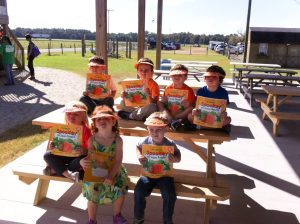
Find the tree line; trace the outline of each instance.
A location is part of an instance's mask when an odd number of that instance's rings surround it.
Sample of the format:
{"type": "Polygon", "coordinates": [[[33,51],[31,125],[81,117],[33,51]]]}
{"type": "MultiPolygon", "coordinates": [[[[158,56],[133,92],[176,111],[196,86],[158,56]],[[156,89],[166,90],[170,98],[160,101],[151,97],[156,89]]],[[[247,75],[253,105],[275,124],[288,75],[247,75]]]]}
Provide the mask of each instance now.
{"type": "MultiPolygon", "coordinates": [[[[162,34],[162,42],[172,42],[184,44],[191,44],[208,45],[210,41],[223,41],[230,44],[234,45],[239,42],[244,42],[245,38],[245,34],[241,32],[237,32],[236,34],[225,35],[221,34],[205,35],[207,34],[195,34],[188,32],[179,32],[181,33],[162,34]]],[[[84,35],[86,40],[96,40],[96,33],[88,30],[80,29],[70,29],[54,28],[50,29],[42,28],[37,28],[33,29],[27,28],[17,28],[12,30],[15,35],[19,38],[24,37],[27,33],[32,34],[46,34],[50,35],[51,39],[70,39],[81,40],[84,35]]],[[[130,33],[108,33],[108,39],[112,40],[125,41],[130,40],[137,43],[138,35],[139,34],[130,32],[130,33]]],[[[146,41],[150,39],[155,39],[157,34],[145,31],[146,41]]]]}

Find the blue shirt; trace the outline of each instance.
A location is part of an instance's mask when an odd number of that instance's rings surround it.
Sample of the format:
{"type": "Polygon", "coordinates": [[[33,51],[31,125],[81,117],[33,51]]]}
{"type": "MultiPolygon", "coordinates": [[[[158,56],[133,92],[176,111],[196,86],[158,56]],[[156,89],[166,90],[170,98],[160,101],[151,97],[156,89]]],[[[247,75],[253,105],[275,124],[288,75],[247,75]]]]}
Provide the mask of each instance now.
{"type": "Polygon", "coordinates": [[[203,88],[198,89],[197,93],[196,94],[197,96],[201,96],[211,98],[219,99],[223,99],[227,100],[227,104],[229,104],[229,98],[227,90],[220,86],[219,86],[217,90],[213,92],[210,92],[207,87],[208,86],[204,86],[203,88]]]}

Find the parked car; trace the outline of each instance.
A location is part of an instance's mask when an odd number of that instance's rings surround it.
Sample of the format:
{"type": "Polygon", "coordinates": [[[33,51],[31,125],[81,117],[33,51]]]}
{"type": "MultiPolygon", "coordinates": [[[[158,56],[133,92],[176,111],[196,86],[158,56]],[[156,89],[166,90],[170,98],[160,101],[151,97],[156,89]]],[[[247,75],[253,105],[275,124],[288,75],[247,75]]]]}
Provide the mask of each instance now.
{"type": "Polygon", "coordinates": [[[224,44],[219,44],[215,47],[215,51],[218,53],[223,53],[224,51],[224,44]]]}
{"type": "Polygon", "coordinates": [[[238,55],[239,54],[239,50],[237,46],[229,45],[229,52],[230,54],[234,54],[238,55]]]}

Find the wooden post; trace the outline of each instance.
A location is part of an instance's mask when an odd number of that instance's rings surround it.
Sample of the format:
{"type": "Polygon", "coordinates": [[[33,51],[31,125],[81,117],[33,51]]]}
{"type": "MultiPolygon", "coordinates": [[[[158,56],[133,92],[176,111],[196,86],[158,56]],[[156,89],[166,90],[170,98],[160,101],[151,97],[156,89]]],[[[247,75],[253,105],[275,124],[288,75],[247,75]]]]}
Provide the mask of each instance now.
{"type": "Polygon", "coordinates": [[[163,0],[158,0],[157,13],[157,30],[156,47],[156,69],[158,69],[160,68],[161,54],[161,43],[162,39],[161,35],[162,31],[162,22],[163,4],[163,0]]]}
{"type": "Polygon", "coordinates": [[[63,44],[61,42],[61,52],[63,56],[63,44]]]}
{"type": "Polygon", "coordinates": [[[50,50],[50,43],[48,43],[48,56],[50,56],[51,55],[50,50]]]}
{"type": "Polygon", "coordinates": [[[96,55],[101,56],[103,57],[108,70],[108,66],[107,47],[107,0],[95,0],[96,2],[96,49],[96,55]]]}
{"type": "Polygon", "coordinates": [[[74,52],[76,55],[76,44],[74,42],[74,52]]]}
{"type": "Polygon", "coordinates": [[[82,38],[82,42],[81,47],[82,45],[82,57],[84,57],[86,52],[85,39],[85,34],[83,34],[82,38]]]}
{"type": "Polygon", "coordinates": [[[125,53],[127,59],[128,57],[128,39],[126,39],[126,48],[125,53]]]}
{"type": "Polygon", "coordinates": [[[128,54],[129,59],[131,59],[131,55],[132,45],[131,38],[129,41],[129,56],[128,54]]]}
{"type": "Polygon", "coordinates": [[[119,57],[118,56],[119,54],[118,51],[119,53],[118,48],[118,40],[116,40],[116,56],[117,60],[119,57]]]}
{"type": "Polygon", "coordinates": [[[138,50],[137,59],[143,58],[144,56],[144,51],[145,33],[145,6],[146,8],[145,0],[139,0],[138,5],[138,50]]]}

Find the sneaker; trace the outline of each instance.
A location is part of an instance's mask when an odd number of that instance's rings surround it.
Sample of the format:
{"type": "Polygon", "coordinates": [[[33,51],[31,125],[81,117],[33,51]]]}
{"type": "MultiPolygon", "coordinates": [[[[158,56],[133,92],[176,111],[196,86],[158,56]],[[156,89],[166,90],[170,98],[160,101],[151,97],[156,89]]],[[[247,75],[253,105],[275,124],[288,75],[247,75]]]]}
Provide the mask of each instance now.
{"type": "Polygon", "coordinates": [[[35,80],[35,77],[33,76],[28,79],[32,80],[35,80]]]}
{"type": "Polygon", "coordinates": [[[133,224],[143,224],[144,223],[144,219],[136,219],[136,217],[133,221],[133,224]]]}
{"type": "Polygon", "coordinates": [[[172,130],[175,131],[179,129],[181,127],[182,123],[182,119],[176,119],[178,120],[173,120],[170,125],[172,130]]]}
{"type": "Polygon", "coordinates": [[[123,119],[129,120],[131,118],[129,117],[131,113],[123,110],[119,110],[121,111],[118,111],[118,116],[123,119]]]}
{"type": "Polygon", "coordinates": [[[89,219],[89,221],[85,224],[97,224],[97,221],[95,221],[91,219],[89,219]]]}
{"type": "Polygon", "coordinates": [[[45,166],[47,167],[43,169],[43,174],[47,176],[55,175],[55,171],[49,166],[45,166]]]}
{"type": "Polygon", "coordinates": [[[72,180],[76,183],[79,183],[80,179],[80,173],[78,172],[71,172],[68,178],[72,180]]]}
{"type": "Polygon", "coordinates": [[[226,132],[226,133],[230,134],[231,130],[231,124],[228,124],[222,127],[222,131],[226,132]]]}
{"type": "Polygon", "coordinates": [[[128,224],[128,221],[123,217],[121,213],[118,214],[114,216],[113,217],[113,224],[128,224]]]}

